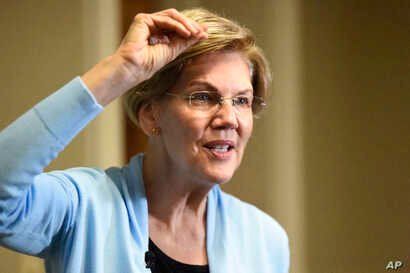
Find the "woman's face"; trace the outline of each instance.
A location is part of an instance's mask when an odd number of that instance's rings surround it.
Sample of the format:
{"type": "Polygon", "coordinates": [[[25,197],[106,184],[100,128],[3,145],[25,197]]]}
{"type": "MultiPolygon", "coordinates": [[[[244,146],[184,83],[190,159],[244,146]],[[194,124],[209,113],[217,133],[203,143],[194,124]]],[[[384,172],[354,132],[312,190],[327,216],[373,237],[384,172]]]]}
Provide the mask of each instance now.
{"type": "MultiPolygon", "coordinates": [[[[173,173],[200,183],[222,183],[228,181],[239,166],[248,140],[252,133],[253,123],[252,111],[237,111],[230,100],[225,100],[223,105],[217,106],[211,111],[206,111],[195,109],[185,100],[180,97],[166,96],[159,108],[159,117],[157,125],[162,129],[159,138],[164,155],[167,159],[168,166],[173,173]],[[225,150],[229,144],[229,150],[225,150]]],[[[195,58],[185,66],[175,85],[171,88],[170,93],[188,95],[196,91],[215,91],[224,97],[234,97],[240,94],[252,96],[253,92],[249,68],[243,56],[237,52],[216,52],[195,58]]]]}

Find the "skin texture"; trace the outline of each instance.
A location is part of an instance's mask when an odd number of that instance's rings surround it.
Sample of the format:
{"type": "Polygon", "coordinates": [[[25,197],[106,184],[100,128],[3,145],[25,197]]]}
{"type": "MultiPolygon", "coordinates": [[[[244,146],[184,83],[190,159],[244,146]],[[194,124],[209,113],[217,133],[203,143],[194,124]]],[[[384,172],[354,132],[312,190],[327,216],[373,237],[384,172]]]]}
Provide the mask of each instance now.
{"type": "MultiPolygon", "coordinates": [[[[227,182],[231,178],[241,162],[246,145],[252,133],[253,123],[252,112],[240,114],[235,110],[229,100],[213,113],[203,113],[192,109],[184,99],[168,96],[161,101],[142,107],[139,114],[141,127],[149,135],[153,127],[161,127],[161,132],[159,136],[154,135],[150,136],[149,147],[145,154],[144,165],[144,181],[146,189],[150,217],[149,222],[149,228],[150,236],[157,245],[170,256],[182,262],[194,264],[207,264],[207,259],[205,242],[206,196],[213,185],[227,182]],[[232,157],[226,161],[213,158],[207,149],[203,147],[205,143],[217,139],[228,139],[234,141],[236,145],[232,157]]],[[[228,97],[236,96],[240,91],[252,92],[252,88],[249,68],[243,56],[238,52],[218,52],[197,57],[184,68],[179,79],[170,91],[176,94],[188,94],[194,91],[205,90],[214,91],[207,85],[212,85],[221,96],[228,97]]]]}

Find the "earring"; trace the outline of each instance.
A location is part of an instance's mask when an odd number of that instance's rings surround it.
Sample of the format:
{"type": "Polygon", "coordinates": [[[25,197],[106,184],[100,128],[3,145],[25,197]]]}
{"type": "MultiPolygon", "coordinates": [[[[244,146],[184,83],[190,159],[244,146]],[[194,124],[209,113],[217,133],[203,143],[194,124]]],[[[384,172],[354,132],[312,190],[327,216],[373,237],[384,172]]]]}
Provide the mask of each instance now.
{"type": "Polygon", "coordinates": [[[159,136],[161,134],[161,130],[160,127],[153,127],[151,130],[152,135],[155,136],[159,136]]]}

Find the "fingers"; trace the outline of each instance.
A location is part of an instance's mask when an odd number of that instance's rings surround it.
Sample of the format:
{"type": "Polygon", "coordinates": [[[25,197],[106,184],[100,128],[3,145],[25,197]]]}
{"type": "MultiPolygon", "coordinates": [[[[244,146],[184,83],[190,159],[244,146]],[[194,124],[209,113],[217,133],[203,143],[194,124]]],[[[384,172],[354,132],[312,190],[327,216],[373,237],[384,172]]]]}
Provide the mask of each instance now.
{"type": "Polygon", "coordinates": [[[179,49],[188,47],[197,42],[208,37],[206,31],[206,26],[203,26],[174,9],[170,9],[151,14],[141,13],[137,14],[127,33],[121,42],[122,52],[127,52],[132,55],[133,50],[151,50],[145,46],[167,45],[172,52],[177,51],[178,53],[179,49]]]}
{"type": "Polygon", "coordinates": [[[184,25],[182,23],[167,16],[161,15],[152,15],[153,23],[155,24],[156,30],[154,31],[160,30],[164,31],[165,30],[169,32],[170,31],[176,32],[179,35],[185,38],[187,38],[191,37],[194,33],[193,33],[184,25]]]}
{"type": "Polygon", "coordinates": [[[175,9],[170,9],[162,11],[159,13],[165,14],[170,17],[184,25],[185,27],[191,31],[191,33],[199,37],[204,36],[204,35],[206,31],[206,27],[201,25],[195,21],[187,17],[175,9]]]}
{"type": "Polygon", "coordinates": [[[164,54],[159,54],[164,56],[168,56],[164,64],[168,63],[173,60],[180,54],[188,48],[198,42],[199,38],[195,38],[185,39],[181,37],[179,37],[175,35],[175,37],[173,37],[169,43],[169,46],[163,46],[161,45],[158,49],[163,51],[164,54]]]}
{"type": "Polygon", "coordinates": [[[200,39],[207,38],[206,27],[199,24],[193,20],[185,16],[174,9],[167,10],[151,14],[146,14],[142,13],[138,14],[135,18],[135,23],[140,24],[144,24],[148,27],[150,34],[147,33],[149,38],[149,36],[173,32],[184,38],[198,38],[200,39]]]}

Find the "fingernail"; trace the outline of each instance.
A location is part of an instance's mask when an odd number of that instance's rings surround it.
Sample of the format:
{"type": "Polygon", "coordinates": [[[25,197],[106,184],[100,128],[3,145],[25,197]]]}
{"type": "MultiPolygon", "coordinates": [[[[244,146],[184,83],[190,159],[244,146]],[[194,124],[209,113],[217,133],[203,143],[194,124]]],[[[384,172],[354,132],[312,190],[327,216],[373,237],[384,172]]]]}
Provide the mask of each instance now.
{"type": "Polygon", "coordinates": [[[193,34],[197,34],[199,30],[198,31],[198,27],[197,29],[192,23],[189,23],[192,29],[193,29],[192,33],[193,31],[193,34]]]}

